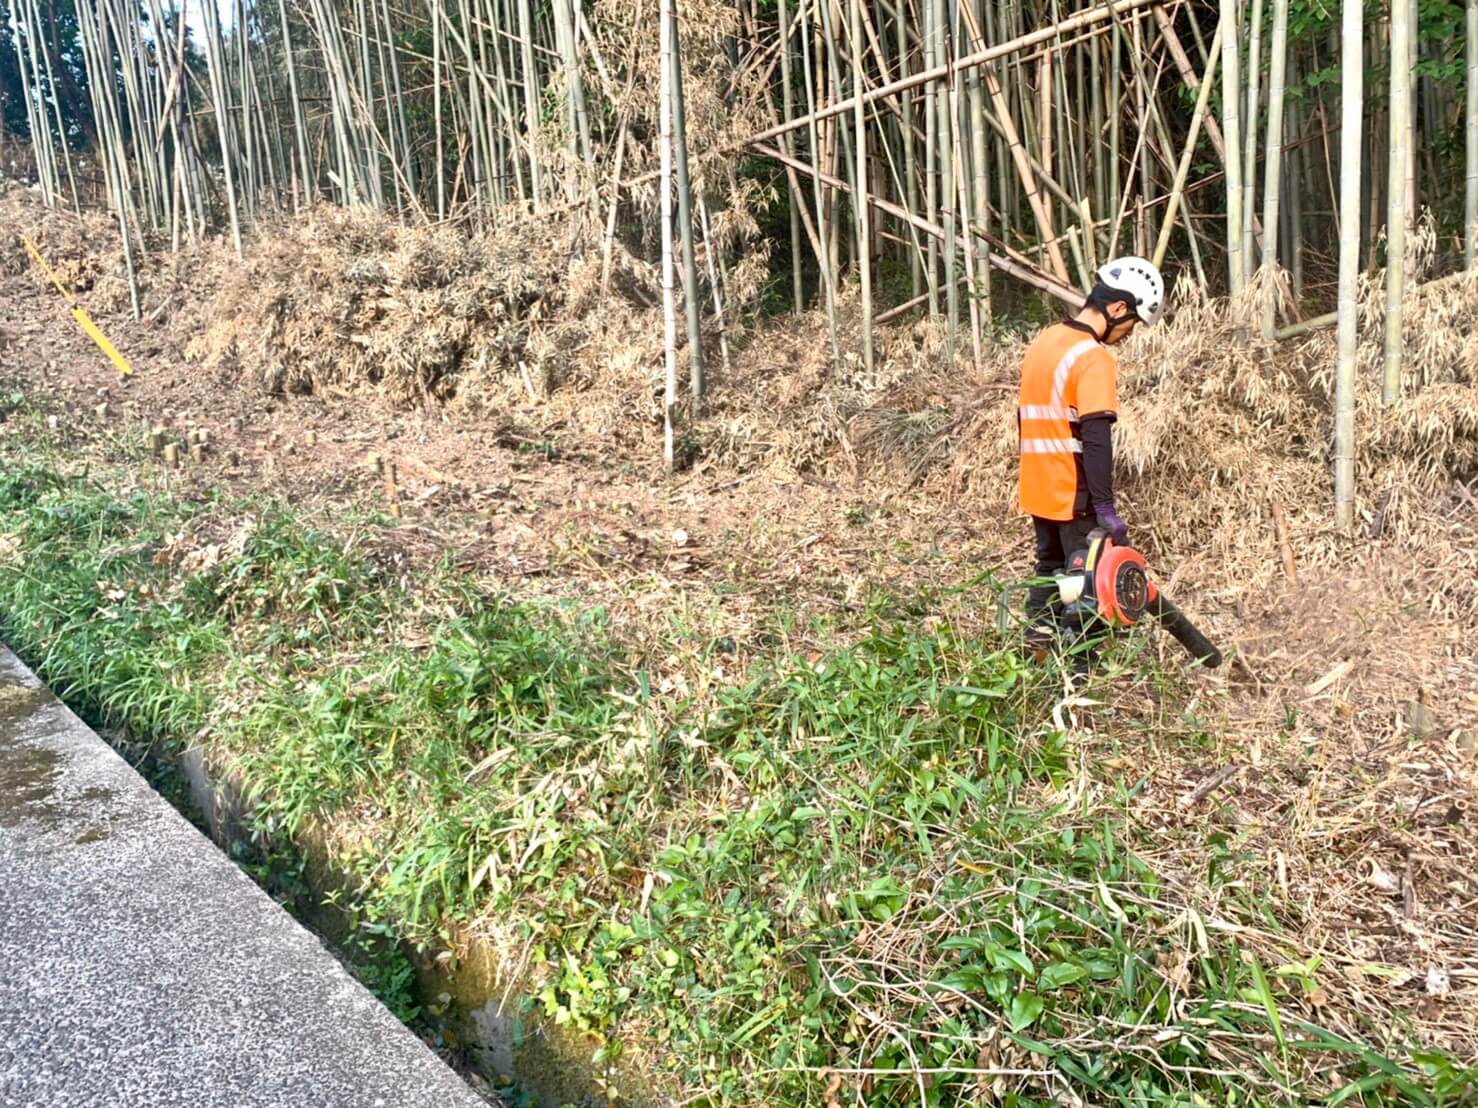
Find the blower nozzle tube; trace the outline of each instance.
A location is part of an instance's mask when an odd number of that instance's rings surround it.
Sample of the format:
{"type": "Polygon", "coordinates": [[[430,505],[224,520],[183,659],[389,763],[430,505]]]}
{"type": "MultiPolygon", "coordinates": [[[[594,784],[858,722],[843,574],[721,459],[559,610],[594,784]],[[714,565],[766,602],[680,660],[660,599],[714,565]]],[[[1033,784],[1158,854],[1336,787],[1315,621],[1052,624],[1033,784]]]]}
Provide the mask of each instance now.
{"type": "Polygon", "coordinates": [[[1208,668],[1217,668],[1223,659],[1220,651],[1185,615],[1182,611],[1161,592],[1154,590],[1146,609],[1155,620],[1191,654],[1208,668]]]}

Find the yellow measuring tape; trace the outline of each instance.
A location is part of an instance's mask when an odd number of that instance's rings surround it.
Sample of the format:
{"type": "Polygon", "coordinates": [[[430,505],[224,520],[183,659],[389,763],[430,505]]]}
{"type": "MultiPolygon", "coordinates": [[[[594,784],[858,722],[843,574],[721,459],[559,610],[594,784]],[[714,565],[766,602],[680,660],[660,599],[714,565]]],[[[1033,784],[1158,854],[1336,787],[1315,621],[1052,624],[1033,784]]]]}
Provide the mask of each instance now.
{"type": "Polygon", "coordinates": [[[36,245],[25,234],[20,234],[20,239],[32,258],[41,268],[69,305],[74,320],[118,370],[122,376],[132,375],[134,369],[81,306],[41,255],[36,245]]]}

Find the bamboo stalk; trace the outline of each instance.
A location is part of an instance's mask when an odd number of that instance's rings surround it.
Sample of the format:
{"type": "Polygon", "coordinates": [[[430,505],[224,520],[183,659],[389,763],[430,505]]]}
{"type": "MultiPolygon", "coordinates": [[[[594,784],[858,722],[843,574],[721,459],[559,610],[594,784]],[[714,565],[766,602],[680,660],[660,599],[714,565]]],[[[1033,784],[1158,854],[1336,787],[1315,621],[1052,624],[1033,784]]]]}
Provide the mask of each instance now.
{"type": "MultiPolygon", "coordinates": [[[[830,241],[833,237],[828,227],[820,173],[812,172],[813,193],[816,210],[816,226],[819,249],[818,264],[820,270],[833,364],[841,362],[837,322],[835,276],[830,241]]],[[[806,119],[810,156],[820,165],[821,152],[818,136],[814,83],[809,77],[805,81],[808,109],[806,119]]],[[[807,9],[804,5],[800,11],[801,26],[799,35],[802,49],[802,72],[808,75],[812,73],[807,9]]],[[[796,159],[789,159],[787,164],[792,162],[801,165],[796,159]]],[[[788,159],[788,155],[781,153],[782,160],[788,159]]]]}
{"type": "Polygon", "coordinates": [[[1387,243],[1384,360],[1382,403],[1388,406],[1399,399],[1402,358],[1402,338],[1406,229],[1410,214],[1407,208],[1407,176],[1410,160],[1408,147],[1411,104],[1411,45],[1410,8],[1407,0],[1391,0],[1390,15],[1389,153],[1386,228],[1387,243]]]}
{"type": "MultiPolygon", "coordinates": [[[[972,175],[973,223],[984,231],[990,226],[989,181],[987,162],[987,138],[984,123],[985,117],[983,84],[979,70],[975,69],[968,73],[972,175]]],[[[983,323],[988,327],[993,323],[993,311],[989,265],[987,259],[980,257],[975,277],[977,288],[975,293],[984,316],[983,323]]],[[[972,34],[976,49],[984,45],[979,26],[972,21],[972,34]]]]}
{"type": "MultiPolygon", "coordinates": [[[[959,322],[958,286],[955,277],[957,269],[957,256],[955,232],[958,215],[955,186],[954,127],[952,105],[958,83],[955,74],[947,69],[944,84],[935,97],[939,120],[936,130],[939,148],[941,214],[944,230],[942,245],[946,307],[946,337],[945,356],[948,363],[952,363],[955,355],[959,322]]],[[[935,58],[942,59],[949,55],[952,38],[949,34],[945,0],[935,0],[934,29],[937,41],[935,58]]],[[[861,108],[861,96],[856,97],[861,108]]]]}
{"type": "MultiPolygon", "coordinates": [[[[519,33],[522,61],[527,153],[530,165],[531,187],[534,211],[539,214],[543,209],[544,191],[542,181],[541,155],[539,151],[540,131],[538,98],[538,78],[533,55],[530,0],[518,0],[519,33]]],[[[670,0],[661,0],[663,12],[670,0]]],[[[662,61],[665,75],[666,57],[662,61]]]]}
{"type": "MultiPolygon", "coordinates": [[[[925,126],[924,141],[925,163],[924,171],[925,217],[931,222],[937,221],[939,216],[939,195],[937,165],[939,144],[936,82],[930,81],[924,85],[924,106],[925,126]]],[[[933,25],[937,10],[935,0],[920,0],[923,6],[922,21],[924,32],[924,64],[926,71],[937,68],[939,60],[936,54],[936,37],[933,25]]],[[[929,290],[929,313],[931,317],[939,315],[939,244],[931,238],[927,245],[926,283],[929,290]]]]}
{"type": "Polygon", "coordinates": [[[722,268],[715,239],[712,233],[708,208],[703,193],[699,191],[698,205],[711,291],[713,296],[715,320],[719,334],[721,363],[727,375],[731,370],[730,353],[724,310],[725,291],[721,272],[722,268]]]}
{"type": "Polygon", "coordinates": [[[659,0],[660,99],[659,103],[660,191],[665,378],[664,405],[664,463],[668,474],[675,470],[674,412],[677,402],[677,329],[675,299],[675,270],[673,252],[673,186],[674,154],[673,118],[673,40],[675,33],[674,0],[659,0]]]}
{"type": "MultiPolygon", "coordinates": [[[[1239,51],[1236,34],[1224,34],[1222,42],[1223,121],[1226,143],[1224,154],[1227,192],[1227,214],[1228,290],[1233,299],[1240,295],[1246,282],[1242,246],[1242,207],[1244,196],[1241,170],[1240,87],[1239,51]]],[[[1236,27],[1238,20],[1238,0],[1220,0],[1221,22],[1223,26],[1236,27]]]]}
{"type": "Polygon", "coordinates": [[[1465,118],[1466,162],[1464,213],[1465,262],[1468,269],[1478,268],[1478,0],[1468,0],[1465,19],[1466,81],[1466,105],[1465,118]]]}
{"type": "Polygon", "coordinates": [[[1251,26],[1246,76],[1247,90],[1247,109],[1242,121],[1244,134],[1242,223],[1241,227],[1244,274],[1249,275],[1255,269],[1252,226],[1256,208],[1256,137],[1260,103],[1259,90],[1261,71],[1261,46],[1263,15],[1263,0],[1252,0],[1251,26]]]}
{"type": "Polygon", "coordinates": [[[1334,472],[1336,525],[1347,532],[1353,525],[1355,489],[1355,410],[1354,401],[1358,312],[1356,282],[1359,265],[1360,158],[1362,130],[1363,29],[1361,0],[1343,0],[1342,25],[1341,83],[1340,230],[1338,314],[1338,350],[1335,378],[1334,419],[1334,472]]]}
{"type": "MultiPolygon", "coordinates": [[[[788,199],[790,231],[790,245],[794,309],[798,314],[804,309],[804,288],[801,243],[799,206],[802,201],[793,184],[788,199]]],[[[780,62],[782,85],[782,104],[784,120],[788,120],[794,115],[794,97],[791,73],[792,53],[790,45],[790,24],[788,10],[788,0],[778,0],[778,16],[781,55],[780,62]]]]}
{"type": "Polygon", "coordinates": [[[865,125],[862,96],[863,72],[860,0],[850,0],[851,21],[850,34],[852,51],[853,95],[856,105],[853,120],[856,159],[854,201],[853,205],[857,226],[858,255],[862,314],[862,356],[865,370],[870,373],[874,369],[873,302],[871,243],[868,198],[870,194],[867,157],[868,141],[865,125]],[[861,200],[856,199],[856,189],[861,191],[861,200]]]}
{"type": "Polygon", "coordinates": [[[682,60],[680,30],[676,24],[677,11],[675,6],[672,17],[674,21],[669,58],[673,69],[671,75],[671,103],[678,204],[678,214],[683,271],[682,277],[688,341],[690,388],[690,400],[694,419],[700,413],[705,390],[705,370],[700,317],[701,305],[698,292],[698,279],[695,255],[682,70],[682,60]]]}
{"type": "MultiPolygon", "coordinates": [[[[1274,0],[1274,21],[1271,47],[1268,122],[1265,156],[1264,208],[1263,216],[1264,238],[1262,265],[1270,274],[1278,268],[1278,238],[1283,148],[1283,122],[1287,43],[1287,29],[1289,0],[1274,0]]],[[[1265,341],[1272,340],[1275,324],[1275,300],[1269,295],[1263,308],[1262,335],[1265,341]]],[[[1250,226],[1243,244],[1248,245],[1250,238],[1250,226]]]]}
{"type": "MultiPolygon", "coordinates": [[[[906,88],[901,92],[902,136],[905,187],[903,191],[903,198],[909,211],[916,211],[919,205],[917,171],[915,161],[914,99],[912,91],[906,88]]],[[[908,42],[904,0],[899,0],[899,9],[895,18],[899,74],[900,78],[908,78],[910,49],[908,42]]],[[[918,298],[924,288],[923,255],[915,229],[907,224],[914,247],[910,255],[910,278],[913,297],[918,298]]]]}

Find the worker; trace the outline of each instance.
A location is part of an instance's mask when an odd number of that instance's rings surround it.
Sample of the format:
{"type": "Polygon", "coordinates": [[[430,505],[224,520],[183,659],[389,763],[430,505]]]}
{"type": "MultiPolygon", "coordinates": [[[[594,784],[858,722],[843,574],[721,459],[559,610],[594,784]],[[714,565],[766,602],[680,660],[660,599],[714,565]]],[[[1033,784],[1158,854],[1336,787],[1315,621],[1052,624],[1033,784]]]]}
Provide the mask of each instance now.
{"type": "MultiPolygon", "coordinates": [[[[1021,372],[1018,417],[1020,465],[1019,504],[1034,520],[1035,575],[1039,580],[1060,574],[1073,551],[1087,548],[1090,531],[1101,527],[1116,545],[1128,545],[1128,528],[1118,511],[1114,497],[1112,427],[1118,415],[1116,347],[1140,324],[1151,326],[1161,318],[1165,304],[1164,282],[1156,266],[1143,258],[1128,256],[1109,261],[1097,272],[1097,282],[1077,314],[1043,331],[1027,349],[1021,372]]],[[[1054,584],[1040,581],[1027,592],[1028,644],[1040,653],[1052,645],[1058,628],[1053,617],[1054,584]]]]}

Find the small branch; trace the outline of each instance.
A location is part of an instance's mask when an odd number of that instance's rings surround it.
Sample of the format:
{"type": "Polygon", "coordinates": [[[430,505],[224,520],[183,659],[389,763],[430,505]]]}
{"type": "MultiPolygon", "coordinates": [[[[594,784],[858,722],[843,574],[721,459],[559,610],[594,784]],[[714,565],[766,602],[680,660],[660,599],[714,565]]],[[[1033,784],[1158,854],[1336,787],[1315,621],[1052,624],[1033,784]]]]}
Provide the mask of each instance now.
{"type": "Polygon", "coordinates": [[[1189,793],[1181,797],[1178,802],[1181,807],[1188,809],[1194,806],[1238,775],[1244,767],[1239,763],[1233,763],[1212,775],[1189,793]]]}

